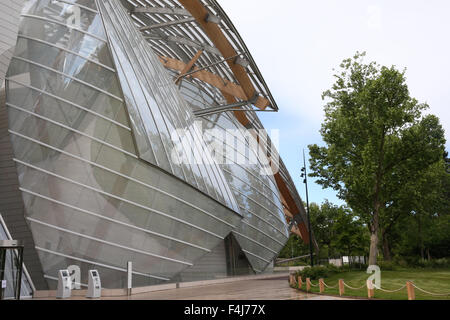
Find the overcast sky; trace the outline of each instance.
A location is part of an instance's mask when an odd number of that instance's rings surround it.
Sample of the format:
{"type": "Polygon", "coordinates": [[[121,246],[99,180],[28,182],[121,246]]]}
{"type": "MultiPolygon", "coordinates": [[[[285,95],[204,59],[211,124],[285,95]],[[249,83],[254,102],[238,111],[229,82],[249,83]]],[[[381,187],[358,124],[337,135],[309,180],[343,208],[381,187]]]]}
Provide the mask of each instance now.
{"type": "MultiPolygon", "coordinates": [[[[389,66],[394,65],[401,69],[407,68],[407,82],[412,96],[430,105],[430,112],[438,116],[446,131],[447,149],[450,150],[450,90],[449,86],[450,68],[450,0],[399,0],[391,1],[337,0],[317,0],[313,1],[295,0],[219,0],[248,46],[281,110],[276,114],[260,114],[267,129],[280,129],[281,142],[280,153],[297,185],[300,195],[304,198],[305,188],[298,177],[300,168],[301,150],[311,143],[323,144],[319,132],[323,116],[323,102],[320,95],[333,84],[332,69],[337,68],[342,60],[352,56],[357,51],[367,51],[367,62],[374,60],[383,65],[389,66]]],[[[323,190],[311,180],[310,201],[321,203],[326,199],[340,204],[332,190],[323,190]]]]}

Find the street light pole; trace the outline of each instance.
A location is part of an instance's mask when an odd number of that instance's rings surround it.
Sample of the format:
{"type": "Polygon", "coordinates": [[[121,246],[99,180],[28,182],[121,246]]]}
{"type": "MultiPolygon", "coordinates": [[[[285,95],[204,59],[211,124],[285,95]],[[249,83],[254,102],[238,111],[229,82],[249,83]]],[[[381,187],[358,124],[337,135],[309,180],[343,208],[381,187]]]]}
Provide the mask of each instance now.
{"type": "Polygon", "coordinates": [[[307,213],[308,224],[309,240],[309,247],[310,251],[311,267],[315,266],[314,265],[313,256],[313,251],[312,236],[310,218],[309,197],[308,190],[307,175],[306,162],[305,153],[303,149],[303,155],[304,165],[301,171],[302,171],[301,177],[304,178],[303,184],[304,182],[306,189],[307,213]]]}

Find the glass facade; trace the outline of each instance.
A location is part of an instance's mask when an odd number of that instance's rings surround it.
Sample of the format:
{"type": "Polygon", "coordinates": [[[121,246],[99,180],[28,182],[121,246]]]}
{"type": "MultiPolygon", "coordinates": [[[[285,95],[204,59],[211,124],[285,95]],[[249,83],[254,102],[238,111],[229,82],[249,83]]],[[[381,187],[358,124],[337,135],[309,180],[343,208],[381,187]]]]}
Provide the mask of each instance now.
{"type": "MultiPolygon", "coordinates": [[[[202,118],[205,138],[210,146],[218,146],[220,150],[225,151],[220,156],[221,160],[221,166],[238,202],[243,218],[240,224],[233,230],[233,234],[246,256],[255,271],[260,272],[264,271],[285,245],[289,236],[278,189],[272,175],[264,173],[264,168],[268,161],[263,151],[257,149],[257,144],[254,137],[236,120],[232,113],[222,113],[202,118]]],[[[185,100],[189,102],[194,110],[203,109],[213,104],[214,100],[201,86],[189,81],[183,81],[180,90],[185,100]]]]}
{"type": "Polygon", "coordinates": [[[77,264],[81,269],[81,285],[86,287],[89,268],[99,270],[104,288],[122,288],[126,286],[126,267],[128,260],[133,262],[133,286],[138,287],[206,276],[210,277],[264,271],[286,244],[289,234],[278,188],[273,176],[267,173],[268,158],[254,138],[230,111],[196,119],[193,112],[216,105],[221,98],[215,89],[190,77],[175,85],[177,73],[162,66],[161,57],[138,31],[130,14],[118,0],[63,0],[28,0],[22,13],[15,51],[6,76],[6,105],[8,113],[8,127],[25,215],[48,287],[55,289],[58,271],[77,264]],[[212,147],[218,144],[233,152],[236,157],[225,154],[220,158],[212,147]]]}
{"type": "MultiPolygon", "coordinates": [[[[209,189],[201,192],[166,168],[141,157],[135,132],[134,120],[128,110],[136,107],[129,98],[139,93],[123,84],[134,70],[125,70],[125,66],[115,67],[116,52],[125,50],[107,39],[102,18],[95,7],[78,6],[82,23],[76,28],[68,24],[66,14],[74,11],[70,4],[42,0],[28,1],[21,25],[15,54],[7,75],[7,104],[9,116],[9,126],[26,214],[46,277],[51,288],[56,286],[55,280],[58,270],[72,264],[81,265],[83,272],[90,268],[98,268],[102,271],[102,284],[113,289],[124,285],[126,261],[134,261],[135,285],[148,285],[168,281],[217,246],[240,221],[240,216],[230,208],[233,204],[230,191],[209,181],[209,189]],[[214,192],[214,198],[207,191],[214,192]]],[[[146,94],[156,106],[139,104],[139,108],[157,108],[156,93],[146,88],[146,94]]],[[[218,173],[220,169],[211,165],[204,173],[218,173]]],[[[87,271],[82,273],[82,283],[86,283],[87,271]]],[[[145,79],[136,79],[137,83],[144,86],[145,79]]],[[[145,132],[144,138],[148,139],[149,133],[145,132]]]]}

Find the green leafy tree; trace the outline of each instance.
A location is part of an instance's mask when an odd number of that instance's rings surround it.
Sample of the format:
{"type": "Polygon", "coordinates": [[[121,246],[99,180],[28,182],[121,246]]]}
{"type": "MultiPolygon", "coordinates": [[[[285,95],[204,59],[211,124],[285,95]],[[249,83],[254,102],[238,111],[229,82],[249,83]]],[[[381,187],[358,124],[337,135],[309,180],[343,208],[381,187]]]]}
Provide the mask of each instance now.
{"type": "Polygon", "coordinates": [[[395,253],[406,256],[419,255],[422,259],[434,257],[447,257],[450,250],[450,198],[448,193],[450,189],[450,176],[445,170],[445,161],[443,160],[431,166],[426,170],[422,172],[420,176],[415,182],[404,186],[401,191],[405,194],[402,208],[410,213],[402,219],[401,224],[397,224],[389,234],[390,240],[396,244],[393,249],[395,253]]]}
{"type": "Polygon", "coordinates": [[[309,250],[307,246],[303,243],[303,241],[299,236],[295,234],[291,234],[285,246],[281,251],[278,256],[278,258],[282,259],[286,259],[293,258],[301,256],[308,254],[309,250]]]}
{"type": "Polygon", "coordinates": [[[406,82],[404,71],[399,71],[394,67],[382,67],[374,62],[367,64],[363,63],[364,54],[357,53],[354,57],[343,61],[340,71],[335,75],[336,81],[332,88],[323,94],[323,100],[327,99],[325,110],[325,120],[322,126],[321,134],[326,146],[311,145],[309,148],[311,157],[310,162],[313,172],[310,176],[318,178],[317,182],[325,188],[332,188],[337,191],[340,198],[346,201],[353,211],[370,230],[370,243],[369,264],[376,264],[379,244],[380,217],[393,200],[392,190],[399,181],[405,182],[414,180],[417,176],[415,168],[425,169],[442,158],[445,144],[444,133],[437,117],[431,115],[423,117],[422,112],[428,108],[428,104],[422,104],[410,96],[406,82]]]}
{"type": "Polygon", "coordinates": [[[424,247],[423,236],[425,231],[424,224],[430,217],[448,212],[449,204],[446,193],[445,181],[449,178],[445,171],[445,163],[443,159],[425,169],[418,168],[413,164],[406,163],[397,171],[402,171],[401,175],[391,180],[387,187],[392,200],[386,204],[385,208],[381,213],[381,234],[384,260],[391,260],[391,253],[390,242],[399,236],[394,234],[394,227],[398,224],[404,224],[408,222],[404,220],[408,215],[413,216],[417,224],[417,233],[420,245],[422,259],[424,256],[424,247]],[[414,176],[414,180],[409,178],[414,176]]]}
{"type": "Polygon", "coordinates": [[[335,257],[345,255],[365,255],[368,250],[368,232],[366,227],[359,218],[353,213],[351,209],[345,206],[338,206],[333,204],[326,200],[321,206],[314,203],[310,204],[311,220],[311,224],[320,249],[320,258],[335,257]]]}

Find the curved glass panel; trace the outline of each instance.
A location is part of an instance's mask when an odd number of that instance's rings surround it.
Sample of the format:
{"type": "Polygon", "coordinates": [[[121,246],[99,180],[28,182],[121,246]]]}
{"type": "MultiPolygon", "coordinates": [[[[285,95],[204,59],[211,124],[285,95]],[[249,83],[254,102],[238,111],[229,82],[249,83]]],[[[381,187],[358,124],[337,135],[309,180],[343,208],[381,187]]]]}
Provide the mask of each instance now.
{"type": "MultiPolygon", "coordinates": [[[[70,28],[77,29],[97,37],[104,40],[106,36],[102,23],[101,18],[95,10],[89,10],[73,1],[74,4],[70,4],[62,1],[43,0],[41,1],[28,1],[25,10],[22,14],[24,16],[40,20],[53,21],[70,28]]],[[[92,3],[91,6],[94,6],[93,1],[88,1],[92,3]]]]}
{"type": "MultiPolygon", "coordinates": [[[[264,165],[267,161],[265,154],[258,149],[257,144],[253,136],[236,120],[232,114],[223,113],[206,117],[202,117],[205,140],[213,149],[212,153],[220,159],[221,167],[239,205],[244,218],[242,223],[232,232],[253,268],[258,272],[264,271],[271,261],[276,257],[287,241],[289,235],[279,193],[273,177],[265,174],[264,165]]],[[[212,106],[212,99],[201,87],[196,85],[190,80],[184,80],[181,85],[180,91],[185,100],[192,102],[191,107],[195,110],[212,106]]]]}
{"type": "MultiPolygon", "coordinates": [[[[118,1],[102,1],[98,3],[105,22],[105,26],[116,64],[119,78],[124,87],[128,89],[125,93],[127,99],[133,126],[138,124],[138,128],[132,130],[140,133],[143,127],[149,136],[148,144],[141,145],[138,141],[137,147],[141,158],[161,167],[226,205],[233,210],[240,212],[235,198],[227,183],[223,173],[210,154],[201,132],[196,126],[195,120],[189,106],[181,97],[174,83],[142,35],[138,33],[130,17],[118,1]],[[144,158],[151,148],[153,152],[153,157],[144,158]]],[[[144,138],[139,141],[145,142],[144,138]]]]}
{"type": "MultiPolygon", "coordinates": [[[[102,284],[107,288],[120,288],[127,261],[132,261],[138,285],[148,285],[169,281],[217,246],[239,222],[241,217],[218,201],[231,206],[231,200],[222,194],[229,189],[216,187],[212,180],[203,183],[204,193],[173,175],[185,178],[184,173],[191,171],[187,165],[172,175],[161,169],[171,172],[168,158],[158,158],[158,167],[139,159],[135,144],[147,144],[146,153],[155,160],[162,155],[154,138],[161,139],[159,146],[164,147],[171,137],[161,138],[160,130],[163,126],[168,131],[182,124],[180,118],[169,127],[166,123],[175,118],[178,107],[156,117],[152,112],[146,122],[134,122],[135,118],[124,104],[149,101],[155,89],[148,87],[139,96],[134,86],[140,84],[142,75],[136,76],[123,64],[116,70],[107,43],[99,38],[105,36],[101,16],[91,2],[76,1],[90,8],[81,7],[83,24],[78,28],[69,27],[63,18],[69,9],[66,4],[58,5],[46,0],[30,0],[24,13],[18,45],[7,76],[7,99],[9,127],[26,215],[48,284],[52,288],[56,287],[57,270],[76,264],[82,268],[82,276],[90,266],[102,270],[102,284]],[[130,81],[119,83],[119,77],[125,77],[130,81]],[[44,19],[36,19],[36,14],[44,19]]],[[[207,174],[212,175],[222,171],[218,168],[205,168],[191,174],[192,184],[207,174]]],[[[175,100],[164,97],[172,104],[175,100]]],[[[155,109],[159,103],[154,100],[155,109]]]]}
{"type": "Polygon", "coordinates": [[[269,264],[276,257],[287,241],[289,234],[287,230],[281,202],[272,176],[266,176],[262,170],[264,164],[261,160],[262,155],[251,147],[257,144],[249,141],[254,138],[249,134],[241,136],[241,132],[245,134],[245,129],[236,121],[227,114],[213,115],[204,120],[205,135],[209,137],[210,144],[223,145],[226,154],[222,166],[224,172],[245,217],[242,223],[233,231],[234,235],[255,271],[260,272],[264,271],[269,264]],[[221,131],[225,134],[212,134],[221,131]],[[230,140],[234,142],[232,146],[230,140]]]}

